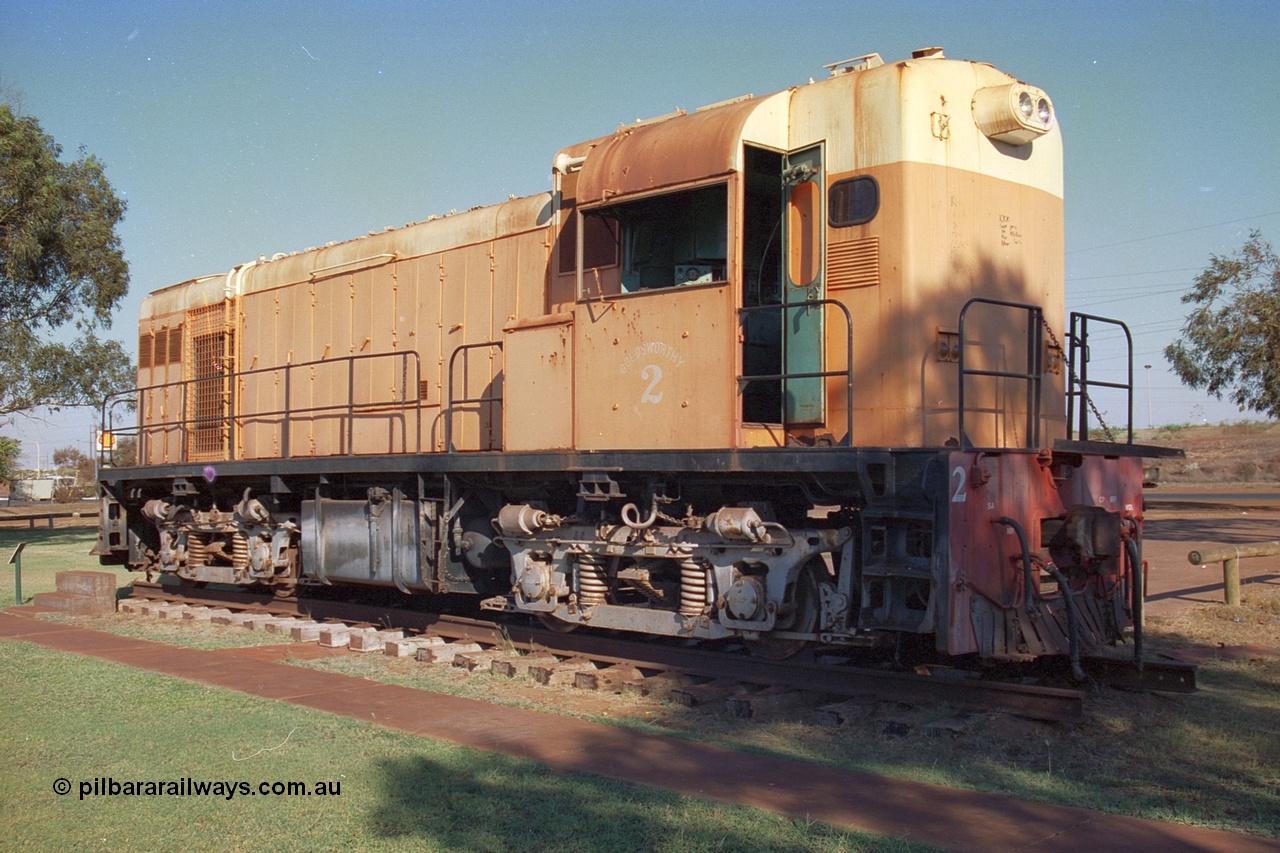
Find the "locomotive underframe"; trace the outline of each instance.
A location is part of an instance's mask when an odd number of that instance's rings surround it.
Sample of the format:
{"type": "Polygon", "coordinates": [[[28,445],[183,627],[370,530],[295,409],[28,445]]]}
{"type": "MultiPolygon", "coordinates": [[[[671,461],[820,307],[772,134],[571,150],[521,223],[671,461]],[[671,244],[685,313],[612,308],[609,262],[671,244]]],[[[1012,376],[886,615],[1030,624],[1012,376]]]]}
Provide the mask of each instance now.
{"type": "Polygon", "coordinates": [[[1132,559],[1119,542],[1138,533],[1134,512],[1104,507],[1092,514],[1066,504],[1057,490],[1079,470],[1125,481],[1124,460],[1083,454],[921,449],[782,448],[736,451],[435,454],[301,459],[103,470],[102,560],[189,581],[265,585],[280,589],[341,583],[399,588],[401,592],[478,595],[485,609],[532,614],[559,628],[584,626],[711,640],[735,637],[756,644],[766,653],[788,653],[802,642],[876,645],[909,635],[931,636],[937,652],[1007,659],[1066,653],[1072,642],[1084,649],[1121,640],[1132,610],[1132,559]],[[981,503],[986,470],[1005,480],[1002,506],[981,503]],[[1031,553],[1017,549],[998,517],[1032,536],[1031,553]],[[1046,555],[1050,538],[1066,526],[1075,535],[1046,555]],[[975,479],[959,490],[951,475],[962,469],[975,479]]]}

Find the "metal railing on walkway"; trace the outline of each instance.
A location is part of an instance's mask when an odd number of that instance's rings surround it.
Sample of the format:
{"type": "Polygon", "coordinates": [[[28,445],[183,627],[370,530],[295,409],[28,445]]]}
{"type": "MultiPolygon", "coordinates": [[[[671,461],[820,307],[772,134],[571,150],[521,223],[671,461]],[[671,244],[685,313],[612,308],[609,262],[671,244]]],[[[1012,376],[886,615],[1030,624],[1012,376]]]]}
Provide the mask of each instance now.
{"type": "Polygon", "coordinates": [[[168,462],[228,461],[237,459],[238,439],[246,428],[278,428],[277,449],[273,456],[292,458],[292,431],[297,420],[337,416],[342,422],[340,455],[355,455],[355,425],[358,419],[383,416],[398,429],[401,452],[421,452],[422,413],[420,356],[415,350],[389,353],[360,354],[246,370],[151,385],[107,397],[102,407],[101,430],[116,443],[122,438],[137,438],[137,460],[144,465],[153,458],[155,442],[168,443],[174,430],[178,435],[177,457],[168,462]],[[393,380],[398,366],[399,377],[386,397],[357,400],[357,364],[380,359],[399,363],[392,368],[393,380]],[[270,381],[272,375],[277,376],[271,392],[285,403],[280,407],[242,411],[245,384],[270,381]],[[317,395],[337,402],[300,406],[293,405],[294,392],[303,387],[314,391],[321,382],[316,376],[316,370],[331,371],[336,367],[339,383],[336,389],[326,384],[317,395]],[[117,416],[125,408],[136,408],[139,417],[135,426],[116,427],[117,416]],[[157,403],[161,409],[172,401],[178,406],[178,417],[156,416],[157,403]],[[303,369],[311,374],[302,380],[295,375],[303,369]],[[214,411],[208,411],[210,398],[217,400],[214,411]],[[403,421],[407,414],[413,421],[412,429],[403,421]]]}

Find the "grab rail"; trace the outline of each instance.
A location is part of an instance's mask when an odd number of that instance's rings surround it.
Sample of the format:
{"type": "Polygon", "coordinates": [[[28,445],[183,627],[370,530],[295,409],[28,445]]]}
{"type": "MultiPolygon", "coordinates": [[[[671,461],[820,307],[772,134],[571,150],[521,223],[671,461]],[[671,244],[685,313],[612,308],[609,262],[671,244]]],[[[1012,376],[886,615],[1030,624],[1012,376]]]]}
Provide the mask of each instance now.
{"type": "MultiPolygon", "coordinates": [[[[773,304],[738,308],[739,316],[768,311],[782,312],[801,309],[811,306],[834,306],[840,309],[845,319],[846,366],[844,370],[833,370],[813,372],[741,375],[737,376],[739,393],[751,382],[772,381],[781,382],[783,403],[780,411],[784,431],[788,425],[786,417],[786,382],[804,379],[821,379],[844,376],[846,383],[846,415],[847,431],[839,446],[852,446],[853,428],[853,359],[852,320],[849,308],[840,301],[831,299],[823,299],[789,304],[773,304]]],[[[786,334],[784,321],[783,351],[782,360],[785,365],[786,334]]]]}
{"type": "Polygon", "coordinates": [[[976,297],[967,301],[962,308],[959,317],[958,337],[959,341],[958,366],[958,423],[959,439],[962,446],[971,446],[965,431],[965,397],[966,377],[981,376],[1021,380],[1027,383],[1027,414],[1026,433],[1030,448],[1040,448],[1041,385],[1043,369],[1043,351],[1041,331],[1044,324],[1042,307],[1028,304],[982,297],[976,297]],[[966,368],[965,363],[966,342],[965,333],[966,316],[971,307],[979,304],[1027,311],[1026,368],[1025,372],[966,368]]]}
{"type": "MultiPolygon", "coordinates": [[[[1068,362],[1069,384],[1067,395],[1067,418],[1068,438],[1072,439],[1078,434],[1081,441],[1089,440],[1088,408],[1093,406],[1089,393],[1090,387],[1099,387],[1125,390],[1127,394],[1127,443],[1133,444],[1133,344],[1131,334],[1126,324],[1118,320],[1073,311],[1070,316],[1070,325],[1068,362]],[[1122,383],[1088,379],[1088,365],[1090,358],[1088,321],[1117,326],[1123,331],[1127,346],[1127,383],[1122,383]],[[1075,423],[1077,397],[1081,400],[1078,428],[1075,423]]],[[[1110,431],[1098,415],[1099,421],[1111,440],[1110,431]]]]}
{"type": "MultiPolygon", "coordinates": [[[[446,400],[443,410],[445,437],[445,448],[448,453],[457,452],[452,441],[454,408],[458,404],[471,404],[500,403],[503,399],[501,395],[497,395],[455,399],[453,395],[454,389],[453,383],[455,362],[460,353],[483,348],[495,348],[502,352],[503,346],[502,341],[487,341],[460,345],[452,353],[449,360],[446,387],[446,400]]],[[[466,393],[467,379],[464,373],[463,382],[463,392],[466,393]]],[[[501,375],[506,375],[504,369],[501,375]]]]}
{"type": "MultiPolygon", "coordinates": [[[[168,431],[178,429],[180,436],[179,462],[235,460],[237,432],[248,422],[280,417],[280,458],[292,458],[291,435],[294,419],[306,415],[343,413],[345,455],[354,455],[354,426],[356,418],[394,405],[396,416],[410,410],[414,417],[413,452],[421,452],[422,400],[418,390],[421,386],[421,358],[415,350],[398,352],[362,354],[225,373],[151,385],[108,396],[102,405],[101,431],[116,438],[136,436],[138,462],[150,458],[151,440],[165,441],[168,431]],[[344,365],[347,388],[345,400],[336,403],[302,407],[291,406],[294,384],[293,371],[322,366],[344,365]],[[391,359],[400,361],[399,396],[355,402],[356,362],[374,359],[391,359]],[[284,408],[257,411],[238,411],[238,393],[245,379],[283,371],[284,408]],[[225,399],[216,415],[199,412],[189,416],[189,403],[200,383],[225,382],[225,399]],[[146,394],[181,394],[179,418],[147,421],[146,394]],[[217,442],[223,447],[220,454],[193,448],[198,430],[217,430],[223,433],[217,442]],[[137,425],[130,428],[115,426],[117,412],[126,405],[137,408],[137,425]]],[[[111,463],[113,448],[100,448],[101,461],[111,463]]],[[[406,449],[410,444],[405,436],[403,443],[406,449]]]]}

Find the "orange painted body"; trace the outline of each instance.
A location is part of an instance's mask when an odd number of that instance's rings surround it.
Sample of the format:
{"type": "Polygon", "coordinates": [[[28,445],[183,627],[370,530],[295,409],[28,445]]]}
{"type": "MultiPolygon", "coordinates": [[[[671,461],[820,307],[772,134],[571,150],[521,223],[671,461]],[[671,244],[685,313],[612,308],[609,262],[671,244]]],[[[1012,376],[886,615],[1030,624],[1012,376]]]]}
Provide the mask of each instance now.
{"type": "Polygon", "coordinates": [[[799,641],[855,644],[873,635],[931,634],[942,652],[1004,658],[1065,652],[1067,641],[1115,642],[1130,623],[1141,517],[1141,450],[1104,450],[1070,439],[1066,403],[1077,396],[1066,360],[1061,142],[1046,95],[985,64],[948,60],[932,49],[887,66],[874,55],[839,65],[823,81],[621,127],[614,134],[564,147],[554,159],[552,191],[257,262],[153,292],[139,320],[138,467],[100,478],[110,496],[99,553],[112,560],[197,581],[289,585],[343,582],[486,595],[485,608],[522,611],[555,622],[712,640],[739,636],[777,654],[799,641]]]}
{"type": "MultiPolygon", "coordinates": [[[[958,439],[956,363],[938,357],[939,333],[954,332],[960,307],[973,295],[1042,306],[1050,328],[1063,323],[1061,155],[1055,128],[1021,150],[987,139],[973,123],[964,92],[1009,78],[985,65],[924,58],[839,74],[821,83],[636,126],[561,152],[583,162],[556,173],[557,192],[422,222],[340,244],[257,262],[159,291],[147,300],[141,323],[143,410],[144,463],[444,451],[447,432],[455,450],[605,449],[746,447],[826,434],[859,446],[939,446],[958,439]],[[768,372],[827,372],[805,388],[812,401],[800,418],[745,403],[738,377],[758,374],[744,364],[744,328],[738,309],[785,298],[789,302],[838,302],[854,320],[848,330],[837,306],[813,307],[815,344],[805,371],[777,364],[768,372]],[[780,159],[790,151],[813,151],[814,172],[794,186],[775,222],[759,222],[760,183],[783,180],[747,163],[749,149],[780,159]],[[865,224],[841,225],[826,215],[833,186],[856,175],[877,183],[880,209],[865,224]],[[651,220],[629,232],[635,246],[621,245],[619,214],[639,204],[651,220]],[[852,425],[848,420],[847,372],[853,372],[852,425]],[[761,246],[761,236],[776,223],[773,246],[761,246]],[[537,413],[539,400],[557,412],[549,419],[537,413]],[[691,209],[663,212],[664,198],[691,209]]],[[[1025,447],[1026,389],[1002,379],[972,381],[968,442],[982,446],[1025,447]]],[[[969,333],[973,358],[1009,370],[1026,329],[997,316],[969,333]]],[[[1041,384],[1041,444],[1065,434],[1060,372],[1041,384]]],[[[781,326],[776,312],[752,331],[781,326]]],[[[779,361],[776,329],[766,357],[779,361]]]]}

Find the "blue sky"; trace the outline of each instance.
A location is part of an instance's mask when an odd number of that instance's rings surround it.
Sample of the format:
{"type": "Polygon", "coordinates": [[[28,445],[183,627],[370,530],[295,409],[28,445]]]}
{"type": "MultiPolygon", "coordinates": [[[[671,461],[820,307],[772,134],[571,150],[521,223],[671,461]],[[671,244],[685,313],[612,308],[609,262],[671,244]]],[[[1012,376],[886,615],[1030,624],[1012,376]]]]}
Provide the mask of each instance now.
{"type": "MultiPolygon", "coordinates": [[[[749,93],[761,95],[822,76],[827,63],[874,51],[894,62],[919,47],[941,45],[950,57],[986,61],[1049,92],[1065,138],[1068,308],[1126,319],[1135,335],[1135,425],[1146,426],[1148,401],[1155,424],[1243,418],[1233,405],[1184,389],[1167,369],[1161,351],[1176,335],[1186,310],[1178,299],[1212,255],[1233,253],[1255,228],[1280,243],[1280,2],[808,2],[537,2],[52,2],[0,0],[0,81],[70,154],[82,146],[105,162],[108,177],[130,205],[121,232],[133,284],[112,331],[133,351],[138,303],[149,290],[277,252],[291,251],[549,188],[551,158],[562,145],[611,132],[620,123],[749,93]]],[[[57,446],[89,447],[93,420],[87,413],[62,413],[0,426],[24,441],[24,464],[34,465],[37,439],[46,459],[57,446]]],[[[1124,423],[1122,406],[1103,404],[1109,421],[1124,423]]]]}

